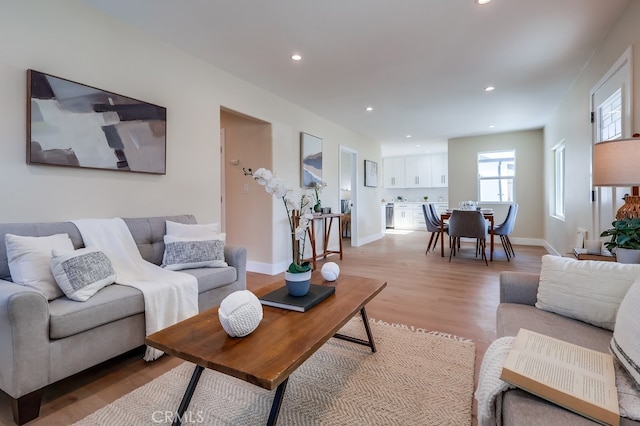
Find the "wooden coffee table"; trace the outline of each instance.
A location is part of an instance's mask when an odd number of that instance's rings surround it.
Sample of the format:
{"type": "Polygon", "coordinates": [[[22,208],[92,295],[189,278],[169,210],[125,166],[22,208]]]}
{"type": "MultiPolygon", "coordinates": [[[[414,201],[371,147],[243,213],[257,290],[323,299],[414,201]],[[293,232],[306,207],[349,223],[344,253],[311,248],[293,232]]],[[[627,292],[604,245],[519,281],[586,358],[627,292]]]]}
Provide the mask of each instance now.
{"type": "MultiPolygon", "coordinates": [[[[385,281],[360,277],[341,275],[337,281],[330,283],[323,280],[317,270],[312,277],[312,283],[336,285],[336,293],[305,313],[264,306],[264,317],[257,329],[248,336],[241,338],[230,338],[222,328],[218,316],[218,308],[213,308],[149,336],[145,340],[146,344],[172,355],[197,364],[172,424],[179,425],[194,392],[203,369],[208,368],[240,379],[269,390],[277,389],[275,394],[267,424],[272,425],[276,423],[290,374],[294,371],[329,339],[334,337],[369,346],[375,352],[375,345],[364,306],[386,286],[385,281]],[[337,333],[357,312],[361,313],[368,341],[337,333]]],[[[259,297],[285,284],[281,280],[254,292],[259,297]]]]}

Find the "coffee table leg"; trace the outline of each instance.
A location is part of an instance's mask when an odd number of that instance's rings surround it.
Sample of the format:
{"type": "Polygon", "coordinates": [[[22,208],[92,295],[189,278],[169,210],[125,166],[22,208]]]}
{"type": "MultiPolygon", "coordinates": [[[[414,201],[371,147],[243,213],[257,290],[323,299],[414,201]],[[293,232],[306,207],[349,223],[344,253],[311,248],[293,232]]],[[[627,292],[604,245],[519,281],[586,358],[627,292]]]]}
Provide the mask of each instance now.
{"type": "Polygon", "coordinates": [[[364,325],[368,340],[365,340],[341,334],[335,334],[333,337],[344,340],[363,345],[370,347],[372,352],[375,353],[376,351],[375,343],[373,337],[369,324],[368,316],[364,307],[362,307],[360,311],[364,325]]]}
{"type": "Polygon", "coordinates": [[[172,423],[172,426],[180,426],[182,421],[183,416],[190,403],[192,397],[201,375],[204,369],[205,368],[198,365],[195,368],[182,400],[172,423]]]}
{"type": "Polygon", "coordinates": [[[270,413],[267,424],[269,426],[275,425],[277,420],[282,403],[284,395],[288,381],[288,378],[280,384],[277,388],[272,405],[270,413]]]}

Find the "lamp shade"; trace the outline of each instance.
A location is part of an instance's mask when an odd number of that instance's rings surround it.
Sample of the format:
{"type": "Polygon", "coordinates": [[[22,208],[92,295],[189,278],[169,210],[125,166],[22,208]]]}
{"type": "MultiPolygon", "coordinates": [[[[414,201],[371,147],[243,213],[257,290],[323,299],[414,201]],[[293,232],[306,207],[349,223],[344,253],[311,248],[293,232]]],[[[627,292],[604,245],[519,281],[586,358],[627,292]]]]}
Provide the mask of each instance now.
{"type": "Polygon", "coordinates": [[[593,186],[607,186],[618,187],[635,186],[640,185],[640,139],[620,139],[597,143],[594,145],[593,158],[593,186]]]}

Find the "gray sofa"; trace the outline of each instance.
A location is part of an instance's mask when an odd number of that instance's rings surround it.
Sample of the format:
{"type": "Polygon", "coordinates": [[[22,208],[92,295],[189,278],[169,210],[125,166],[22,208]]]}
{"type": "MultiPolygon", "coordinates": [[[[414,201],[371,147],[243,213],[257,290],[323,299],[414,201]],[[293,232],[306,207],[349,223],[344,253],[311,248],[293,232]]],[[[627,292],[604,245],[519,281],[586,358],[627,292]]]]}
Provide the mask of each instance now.
{"type": "MultiPolygon", "coordinates": [[[[64,297],[49,301],[38,291],[11,282],[4,239],[6,233],[29,236],[44,236],[62,233],[68,233],[75,248],[84,247],[79,231],[72,222],[36,223],[0,224],[0,323],[0,388],[13,399],[13,414],[15,423],[24,424],[38,416],[44,387],[53,383],[143,345],[145,336],[144,300],[141,292],[134,288],[115,284],[104,288],[86,302],[76,302],[64,297]]],[[[207,268],[183,270],[197,278],[199,294],[198,306],[200,311],[219,305],[226,296],[235,291],[246,289],[246,248],[226,246],[225,259],[229,266],[224,268],[207,268]]],[[[164,251],[165,220],[190,224],[197,223],[193,215],[176,216],[124,219],[144,259],[157,265],[161,264],[164,251]]]]}
{"type": "MultiPolygon", "coordinates": [[[[612,337],[612,332],[583,322],[539,309],[535,307],[538,292],[539,274],[516,272],[502,272],[500,276],[500,303],[497,310],[497,337],[515,336],[520,328],[525,328],[602,352],[609,352],[608,348],[612,337]]],[[[557,425],[567,426],[580,425],[593,425],[597,423],[551,403],[522,390],[512,389],[502,394],[502,411],[495,414],[501,417],[503,426],[521,425],[526,426],[542,425],[546,426],[557,425]]],[[[640,425],[640,423],[621,417],[621,425],[640,425]]]]}

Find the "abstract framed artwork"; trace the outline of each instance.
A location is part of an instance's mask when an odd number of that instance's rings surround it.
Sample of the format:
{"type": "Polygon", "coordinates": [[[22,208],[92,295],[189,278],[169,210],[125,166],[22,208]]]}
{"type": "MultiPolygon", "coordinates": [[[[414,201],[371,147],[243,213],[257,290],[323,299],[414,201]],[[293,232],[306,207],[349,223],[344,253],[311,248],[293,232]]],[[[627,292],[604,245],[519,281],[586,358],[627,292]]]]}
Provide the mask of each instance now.
{"type": "Polygon", "coordinates": [[[301,186],[305,188],[313,187],[317,183],[322,183],[322,149],[323,141],[321,138],[302,132],[300,133],[301,148],[301,186]]]}
{"type": "Polygon", "coordinates": [[[368,160],[364,160],[364,186],[369,187],[378,187],[378,163],[368,160]]]}
{"type": "Polygon", "coordinates": [[[166,108],[43,73],[27,69],[27,164],[37,164],[158,174],[166,174],[166,108]]]}

